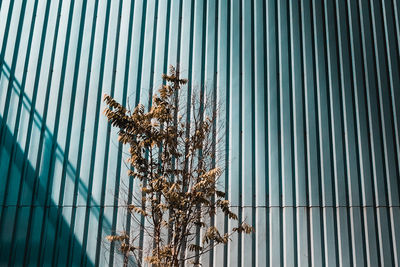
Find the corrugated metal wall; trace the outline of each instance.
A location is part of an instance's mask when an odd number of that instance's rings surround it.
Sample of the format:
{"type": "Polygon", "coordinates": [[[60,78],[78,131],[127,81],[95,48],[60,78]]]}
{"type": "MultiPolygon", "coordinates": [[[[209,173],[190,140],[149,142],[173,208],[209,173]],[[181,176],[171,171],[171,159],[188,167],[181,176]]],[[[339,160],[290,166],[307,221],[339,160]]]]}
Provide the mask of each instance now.
{"type": "MultiPolygon", "coordinates": [[[[120,229],[126,224],[118,199],[122,186],[129,187],[121,148],[117,143],[115,129],[111,129],[102,113],[102,95],[107,92],[123,103],[147,102],[150,89],[161,84],[160,74],[167,71],[168,64],[179,63],[191,86],[205,85],[216,90],[223,107],[226,124],[227,160],[231,163],[224,184],[238,213],[257,229],[253,236],[235,237],[228,247],[220,247],[203,259],[204,266],[400,266],[400,208],[399,204],[400,134],[400,4],[399,0],[253,1],[211,0],[207,1],[165,0],[138,1],[118,0],[28,0],[0,0],[0,265],[106,266],[119,265],[121,259],[103,238],[115,228],[120,229]]],[[[215,223],[223,226],[224,220],[217,217],[215,223]]]]}

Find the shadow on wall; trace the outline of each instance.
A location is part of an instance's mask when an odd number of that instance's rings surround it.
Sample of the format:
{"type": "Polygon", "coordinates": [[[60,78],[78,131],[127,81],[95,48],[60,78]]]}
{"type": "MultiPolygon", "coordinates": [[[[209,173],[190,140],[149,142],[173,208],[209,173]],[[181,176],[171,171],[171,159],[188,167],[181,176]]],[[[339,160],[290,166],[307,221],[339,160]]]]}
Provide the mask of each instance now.
{"type": "MultiPolygon", "coordinates": [[[[1,207],[0,230],[0,266],[18,266],[24,264],[34,265],[36,264],[52,265],[52,253],[56,247],[56,242],[63,243],[61,250],[68,251],[66,245],[70,242],[75,255],[80,255],[82,248],[80,242],[73,236],[69,241],[69,225],[64,218],[59,223],[59,227],[62,234],[55,239],[55,229],[57,225],[57,215],[62,211],[53,200],[48,206],[41,205],[37,199],[30,205],[7,204],[9,201],[18,197],[22,198],[19,188],[23,188],[23,198],[34,197],[35,169],[28,163],[25,172],[25,178],[21,181],[22,170],[17,166],[23,166],[27,160],[20,146],[10,141],[15,140],[8,127],[4,134],[5,141],[0,148],[1,154],[1,177],[0,186],[6,200],[1,207]],[[9,174],[4,173],[6,163],[9,164],[9,174]],[[47,221],[46,225],[46,229],[42,229],[44,215],[47,221]],[[10,162],[11,155],[13,157],[10,162]]],[[[36,189],[35,195],[46,196],[46,190],[40,183],[36,189]]],[[[68,260],[72,260],[66,258],[53,261],[59,264],[66,264],[68,260]]],[[[81,257],[74,257],[73,266],[80,265],[81,257]]],[[[84,259],[86,266],[93,266],[89,259],[84,259]]],[[[64,254],[60,251],[58,257],[64,254]]],[[[0,116],[0,123],[4,119],[0,116]]]]}
{"type": "MultiPolygon", "coordinates": [[[[59,206],[58,200],[51,199],[51,191],[53,180],[60,179],[50,172],[50,175],[40,175],[38,166],[34,167],[28,158],[28,150],[21,147],[17,140],[17,130],[11,131],[7,123],[7,117],[3,118],[4,114],[0,114],[0,249],[0,266],[15,266],[30,265],[34,266],[51,265],[95,266],[86,254],[86,247],[82,246],[82,240],[87,239],[87,229],[85,229],[83,236],[77,237],[70,223],[72,215],[78,218],[77,224],[82,224],[83,220],[77,217],[81,215],[85,216],[86,207],[68,206],[59,206]]],[[[30,113],[31,127],[36,127],[42,130],[41,139],[43,143],[43,152],[37,156],[42,158],[42,162],[39,167],[47,173],[52,161],[58,160],[64,163],[66,159],[62,150],[49,130],[45,125],[38,113],[31,105],[31,101],[24,93],[19,82],[14,80],[10,72],[10,68],[3,62],[0,79],[8,79],[8,91],[5,110],[17,107],[7,107],[11,93],[16,95],[20,104],[18,106],[20,115],[22,109],[30,113]],[[50,153],[55,146],[55,153],[50,153]]],[[[62,179],[72,179],[82,198],[88,199],[88,192],[87,188],[80,179],[76,180],[75,175],[76,171],[70,162],[66,162],[66,173],[62,179]]],[[[90,200],[90,210],[98,222],[101,213],[99,205],[90,200]]],[[[112,226],[106,218],[102,218],[103,228],[109,231],[112,226]]],[[[7,90],[4,86],[1,90],[7,90]]]]}

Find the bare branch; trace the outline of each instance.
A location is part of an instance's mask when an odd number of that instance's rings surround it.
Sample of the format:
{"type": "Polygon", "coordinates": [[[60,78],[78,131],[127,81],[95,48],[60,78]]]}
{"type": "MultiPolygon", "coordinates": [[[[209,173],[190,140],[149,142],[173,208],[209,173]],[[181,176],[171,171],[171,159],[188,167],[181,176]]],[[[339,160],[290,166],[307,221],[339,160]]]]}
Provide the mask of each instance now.
{"type": "Polygon", "coordinates": [[[146,112],[143,105],[137,105],[134,109],[126,108],[109,96],[105,95],[104,100],[108,106],[104,112],[110,123],[119,129],[119,142],[129,145],[129,157],[126,164],[128,171],[129,179],[133,179],[138,186],[132,192],[129,186],[120,191],[127,197],[126,206],[126,216],[130,217],[130,222],[136,227],[125,227],[131,230],[107,236],[108,241],[119,243],[119,250],[124,256],[124,265],[128,263],[130,255],[142,266],[142,258],[149,264],[156,266],[177,266],[194,258],[197,263],[199,256],[207,252],[215,246],[227,243],[233,233],[250,233],[254,229],[243,222],[238,223],[238,227],[232,229],[227,233],[222,233],[214,225],[210,225],[211,219],[219,211],[231,220],[238,220],[238,216],[232,211],[224,191],[219,189],[218,180],[226,166],[226,161],[216,156],[226,153],[224,141],[224,124],[219,119],[220,105],[216,101],[215,90],[211,91],[201,87],[182,92],[182,86],[188,81],[181,78],[179,69],[171,66],[169,75],[163,74],[164,81],[152,100],[152,106],[146,112]],[[200,229],[204,229],[204,234],[200,238],[200,229]],[[194,251],[194,254],[186,254],[187,251],[194,251]]]}

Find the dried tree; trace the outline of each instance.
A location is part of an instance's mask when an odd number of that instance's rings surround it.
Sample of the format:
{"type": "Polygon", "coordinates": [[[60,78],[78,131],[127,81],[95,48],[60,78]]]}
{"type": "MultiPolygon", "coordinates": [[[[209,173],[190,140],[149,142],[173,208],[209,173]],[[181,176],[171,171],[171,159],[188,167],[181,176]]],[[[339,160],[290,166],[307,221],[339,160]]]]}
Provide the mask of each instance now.
{"type": "Polygon", "coordinates": [[[238,222],[238,226],[224,233],[208,222],[219,211],[232,220],[238,220],[237,215],[231,211],[225,192],[218,190],[218,179],[225,168],[216,166],[216,124],[218,109],[214,97],[208,97],[200,93],[191,98],[185,112],[179,106],[179,89],[188,81],[179,77],[179,70],[171,66],[169,75],[162,75],[165,84],[160,87],[157,95],[153,96],[151,107],[147,113],[144,106],[140,104],[132,110],[127,109],[111,97],[105,94],[104,99],[107,106],[104,112],[112,126],[119,128],[119,142],[130,145],[128,163],[130,164],[129,177],[139,181],[141,193],[132,197],[137,203],[127,205],[128,215],[134,218],[139,227],[134,228],[150,237],[151,244],[137,246],[138,233],[122,232],[106,237],[109,241],[117,243],[120,251],[125,255],[124,265],[128,265],[127,256],[134,256],[139,267],[148,264],[155,266],[179,266],[187,262],[199,264],[199,255],[206,253],[218,244],[226,244],[234,232],[252,233],[253,228],[244,222],[238,222]],[[191,255],[185,251],[192,251],[191,255]]]}

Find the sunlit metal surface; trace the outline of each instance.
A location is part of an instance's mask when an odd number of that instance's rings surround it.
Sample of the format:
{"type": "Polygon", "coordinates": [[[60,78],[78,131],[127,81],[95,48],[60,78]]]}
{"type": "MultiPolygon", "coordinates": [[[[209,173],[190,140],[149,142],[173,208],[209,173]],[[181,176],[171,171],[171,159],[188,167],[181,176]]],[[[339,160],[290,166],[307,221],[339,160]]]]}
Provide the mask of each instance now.
{"type": "MultiPolygon", "coordinates": [[[[104,238],[114,230],[126,227],[120,195],[132,186],[127,179],[123,150],[117,143],[116,129],[111,129],[103,115],[102,95],[106,92],[125,104],[147,103],[149,94],[161,84],[161,74],[167,72],[168,65],[179,63],[184,76],[190,80],[189,86],[204,86],[215,89],[223,111],[221,118],[226,126],[225,138],[228,150],[222,157],[230,164],[222,181],[239,216],[256,227],[255,235],[237,237],[226,247],[217,247],[212,253],[202,257],[203,266],[400,266],[400,211],[399,200],[400,178],[400,2],[396,0],[277,1],[219,0],[200,1],[172,0],[131,1],[125,0],[63,0],[0,0],[0,266],[42,265],[55,266],[119,266],[122,259],[104,238]]],[[[224,220],[218,217],[214,222],[223,228],[224,220]]]]}

